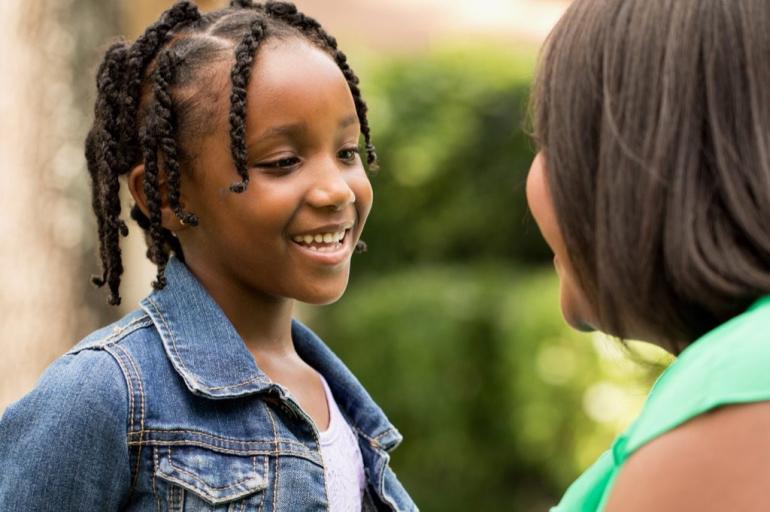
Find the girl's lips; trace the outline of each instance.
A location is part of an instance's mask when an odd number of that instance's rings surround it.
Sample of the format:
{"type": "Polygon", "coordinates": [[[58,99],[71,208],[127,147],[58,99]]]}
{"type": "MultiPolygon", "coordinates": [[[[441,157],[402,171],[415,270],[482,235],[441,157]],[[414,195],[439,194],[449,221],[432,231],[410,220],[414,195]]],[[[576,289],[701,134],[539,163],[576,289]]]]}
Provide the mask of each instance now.
{"type": "Polygon", "coordinates": [[[352,253],[351,233],[352,229],[346,229],[343,240],[338,244],[340,248],[333,250],[319,250],[313,249],[309,246],[292,240],[291,243],[294,248],[296,248],[301,255],[319,264],[326,266],[335,266],[340,264],[349,259],[352,253]]]}

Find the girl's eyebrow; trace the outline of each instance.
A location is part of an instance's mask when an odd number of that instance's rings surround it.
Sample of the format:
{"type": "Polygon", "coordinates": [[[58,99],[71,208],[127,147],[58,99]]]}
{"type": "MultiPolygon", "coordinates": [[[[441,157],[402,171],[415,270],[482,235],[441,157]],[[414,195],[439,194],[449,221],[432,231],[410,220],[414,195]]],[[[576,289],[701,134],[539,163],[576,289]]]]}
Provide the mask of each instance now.
{"type": "Polygon", "coordinates": [[[280,136],[290,136],[305,132],[307,131],[307,123],[303,121],[304,122],[290,123],[282,125],[273,126],[267,129],[260,134],[259,133],[258,139],[280,136]]]}
{"type": "Polygon", "coordinates": [[[358,117],[356,113],[353,113],[341,119],[338,124],[340,128],[346,128],[350,126],[358,121],[358,117]]]}
{"type": "MultiPolygon", "coordinates": [[[[289,136],[289,137],[306,132],[308,128],[307,122],[303,121],[301,122],[284,124],[275,126],[268,128],[256,137],[259,139],[282,136],[289,136]]],[[[358,121],[358,116],[354,113],[341,118],[338,123],[338,128],[343,129],[349,127],[358,121]]]]}

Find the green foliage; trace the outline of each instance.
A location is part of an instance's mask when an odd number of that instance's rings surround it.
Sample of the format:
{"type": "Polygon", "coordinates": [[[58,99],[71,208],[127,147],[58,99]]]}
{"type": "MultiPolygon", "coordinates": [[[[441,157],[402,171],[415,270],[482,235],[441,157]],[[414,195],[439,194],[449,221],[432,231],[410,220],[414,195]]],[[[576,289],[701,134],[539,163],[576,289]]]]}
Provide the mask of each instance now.
{"type": "Polygon", "coordinates": [[[532,57],[480,49],[446,52],[383,62],[368,73],[365,93],[371,107],[371,119],[382,170],[374,177],[375,203],[364,237],[372,250],[359,266],[358,273],[379,272],[412,263],[463,262],[502,258],[515,261],[546,261],[549,257],[534,223],[528,215],[524,195],[525,178],[533,155],[532,145],[524,129],[532,57]]]}

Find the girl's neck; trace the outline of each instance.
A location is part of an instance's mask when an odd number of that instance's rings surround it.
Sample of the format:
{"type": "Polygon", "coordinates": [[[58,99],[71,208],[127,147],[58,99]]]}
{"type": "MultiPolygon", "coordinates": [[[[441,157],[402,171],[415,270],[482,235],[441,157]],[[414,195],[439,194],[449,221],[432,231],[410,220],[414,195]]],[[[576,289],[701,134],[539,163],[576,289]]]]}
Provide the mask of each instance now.
{"type": "Polygon", "coordinates": [[[224,278],[218,274],[187,260],[187,266],[222,310],[243,340],[250,352],[258,352],[278,354],[291,354],[295,352],[291,334],[291,326],[294,304],[294,299],[272,297],[258,292],[231,279],[224,278]]]}

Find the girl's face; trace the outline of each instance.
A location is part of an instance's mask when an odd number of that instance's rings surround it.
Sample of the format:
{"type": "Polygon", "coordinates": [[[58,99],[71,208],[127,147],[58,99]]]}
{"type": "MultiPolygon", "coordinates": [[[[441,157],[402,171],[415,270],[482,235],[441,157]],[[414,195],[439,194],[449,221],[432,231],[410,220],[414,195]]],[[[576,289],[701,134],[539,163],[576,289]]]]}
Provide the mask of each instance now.
{"type": "MultiPolygon", "coordinates": [[[[227,190],[231,184],[240,180],[231,158],[228,116],[229,99],[224,91],[220,96],[220,114],[210,132],[189,148],[194,156],[191,168],[182,181],[181,195],[184,208],[199,217],[199,226],[179,228],[179,220],[172,219],[183,247],[187,264],[203,282],[225,290],[257,294],[269,300],[289,298],[316,304],[333,302],[341,296],[347,286],[351,257],[372,205],[372,189],[358,153],[360,129],[355,107],[348,85],[337,65],[328,54],[304,41],[291,39],[265,42],[258,50],[247,95],[246,140],[250,169],[250,182],[245,192],[238,194],[227,190]]],[[[227,63],[221,68],[226,74],[231,64],[227,63]]]]}
{"type": "Polygon", "coordinates": [[[561,300],[562,313],[567,323],[576,329],[583,331],[592,331],[598,327],[596,317],[590,304],[580,286],[570,260],[562,234],[557,221],[555,210],[548,188],[544,164],[544,158],[539,153],[532,163],[527,180],[526,191],[528,204],[538,226],[546,242],[554,253],[554,265],[560,280],[561,300]]]}

